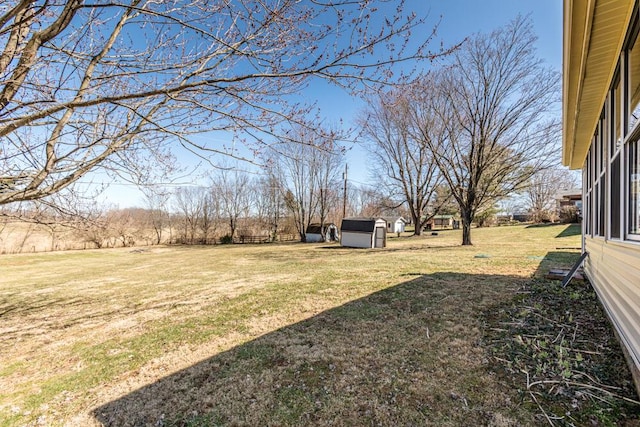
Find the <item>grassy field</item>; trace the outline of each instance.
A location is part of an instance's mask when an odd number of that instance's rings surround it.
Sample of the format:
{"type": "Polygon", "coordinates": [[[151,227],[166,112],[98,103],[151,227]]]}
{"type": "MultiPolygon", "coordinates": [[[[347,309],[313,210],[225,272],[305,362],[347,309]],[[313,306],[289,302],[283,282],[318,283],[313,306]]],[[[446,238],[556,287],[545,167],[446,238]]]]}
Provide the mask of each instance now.
{"type": "MultiPolygon", "coordinates": [[[[617,391],[576,405],[590,414],[553,417],[527,384],[519,366],[519,350],[512,348],[510,331],[504,316],[519,314],[532,285],[558,286],[535,278],[553,267],[569,267],[579,254],[579,229],[563,226],[473,229],[474,247],[459,247],[460,231],[443,231],[434,236],[392,238],[384,250],[357,250],[322,244],[239,245],[207,247],[159,247],[6,255],[0,256],[0,425],[359,425],[537,425],[542,422],[562,425],[572,419],[634,423],[636,415],[629,402],[636,398],[616,344],[589,353],[603,354],[615,376],[598,375],[599,389],[617,391]]],[[[599,309],[594,299],[584,310],[599,309]]]]}

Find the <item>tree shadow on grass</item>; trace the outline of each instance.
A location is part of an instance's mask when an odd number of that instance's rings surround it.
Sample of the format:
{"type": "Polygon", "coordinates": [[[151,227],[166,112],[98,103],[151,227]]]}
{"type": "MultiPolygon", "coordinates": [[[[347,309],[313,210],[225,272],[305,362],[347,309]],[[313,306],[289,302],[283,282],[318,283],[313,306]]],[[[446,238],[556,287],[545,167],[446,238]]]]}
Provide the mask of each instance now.
{"type": "Polygon", "coordinates": [[[495,303],[507,299],[526,279],[508,276],[438,273],[416,277],[409,281],[320,313],[308,319],[279,329],[181,370],[95,409],[92,414],[101,423],[108,426],[175,425],[323,425],[423,425],[427,424],[484,425],[508,419],[517,424],[531,422],[530,414],[521,411],[514,391],[505,388],[489,370],[485,349],[481,347],[482,312],[495,303]]]}
{"type": "Polygon", "coordinates": [[[582,228],[581,224],[569,224],[563,231],[556,236],[556,238],[570,237],[573,236],[581,235],[582,233],[582,228]]]}
{"type": "Polygon", "coordinates": [[[570,224],[548,223],[544,223],[540,224],[531,224],[526,226],[525,228],[542,228],[555,227],[562,228],[562,231],[555,237],[558,238],[569,237],[579,235],[581,234],[581,224],[570,224]]]}
{"type": "MultiPolygon", "coordinates": [[[[499,366],[507,355],[495,357],[487,340],[496,339],[486,332],[506,331],[504,312],[518,313],[532,279],[512,276],[449,273],[422,274],[418,272],[406,274],[413,279],[318,314],[310,318],[279,329],[209,358],[96,408],[91,414],[105,426],[277,425],[538,425],[544,422],[539,407],[523,403],[524,377],[515,379],[501,374],[499,366]]],[[[518,338],[505,336],[507,344],[518,338]]],[[[586,321],[579,333],[589,328],[586,321]]]]}

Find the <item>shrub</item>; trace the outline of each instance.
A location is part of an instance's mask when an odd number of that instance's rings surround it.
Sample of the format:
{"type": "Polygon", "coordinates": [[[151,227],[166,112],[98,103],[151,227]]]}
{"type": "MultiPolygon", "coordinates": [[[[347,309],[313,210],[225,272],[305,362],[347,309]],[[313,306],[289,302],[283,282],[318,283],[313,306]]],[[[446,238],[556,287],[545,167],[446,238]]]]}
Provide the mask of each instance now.
{"type": "Polygon", "coordinates": [[[564,206],[560,211],[560,221],[564,223],[576,223],[580,222],[579,212],[576,206],[564,206]]]}
{"type": "Polygon", "coordinates": [[[222,237],[221,236],[220,243],[223,244],[232,244],[233,242],[233,238],[232,236],[227,234],[222,237]]]}

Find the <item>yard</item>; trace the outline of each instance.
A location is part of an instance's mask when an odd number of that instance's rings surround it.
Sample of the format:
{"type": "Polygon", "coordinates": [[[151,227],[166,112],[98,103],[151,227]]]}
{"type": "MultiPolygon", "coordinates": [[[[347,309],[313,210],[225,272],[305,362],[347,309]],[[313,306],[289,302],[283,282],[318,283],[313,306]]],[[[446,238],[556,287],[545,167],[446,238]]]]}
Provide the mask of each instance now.
{"type": "Polygon", "coordinates": [[[390,238],[386,250],[349,250],[333,244],[278,244],[195,247],[156,247],[7,255],[0,256],[0,425],[337,425],[582,425],[639,425],[637,399],[621,353],[589,287],[575,281],[563,292],[556,283],[538,278],[551,267],[569,267],[579,255],[580,238],[577,227],[557,226],[473,229],[474,247],[460,247],[460,230],[443,231],[434,236],[390,238]]]}

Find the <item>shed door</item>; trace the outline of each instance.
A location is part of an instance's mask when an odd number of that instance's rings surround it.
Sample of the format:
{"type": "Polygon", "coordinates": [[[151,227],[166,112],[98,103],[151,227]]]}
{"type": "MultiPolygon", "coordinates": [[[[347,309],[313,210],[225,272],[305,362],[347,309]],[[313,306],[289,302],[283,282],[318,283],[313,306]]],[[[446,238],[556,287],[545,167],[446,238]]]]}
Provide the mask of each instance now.
{"type": "Polygon", "coordinates": [[[386,231],[384,227],[376,227],[375,230],[375,242],[374,247],[377,248],[384,248],[385,246],[385,233],[386,231]]]}

